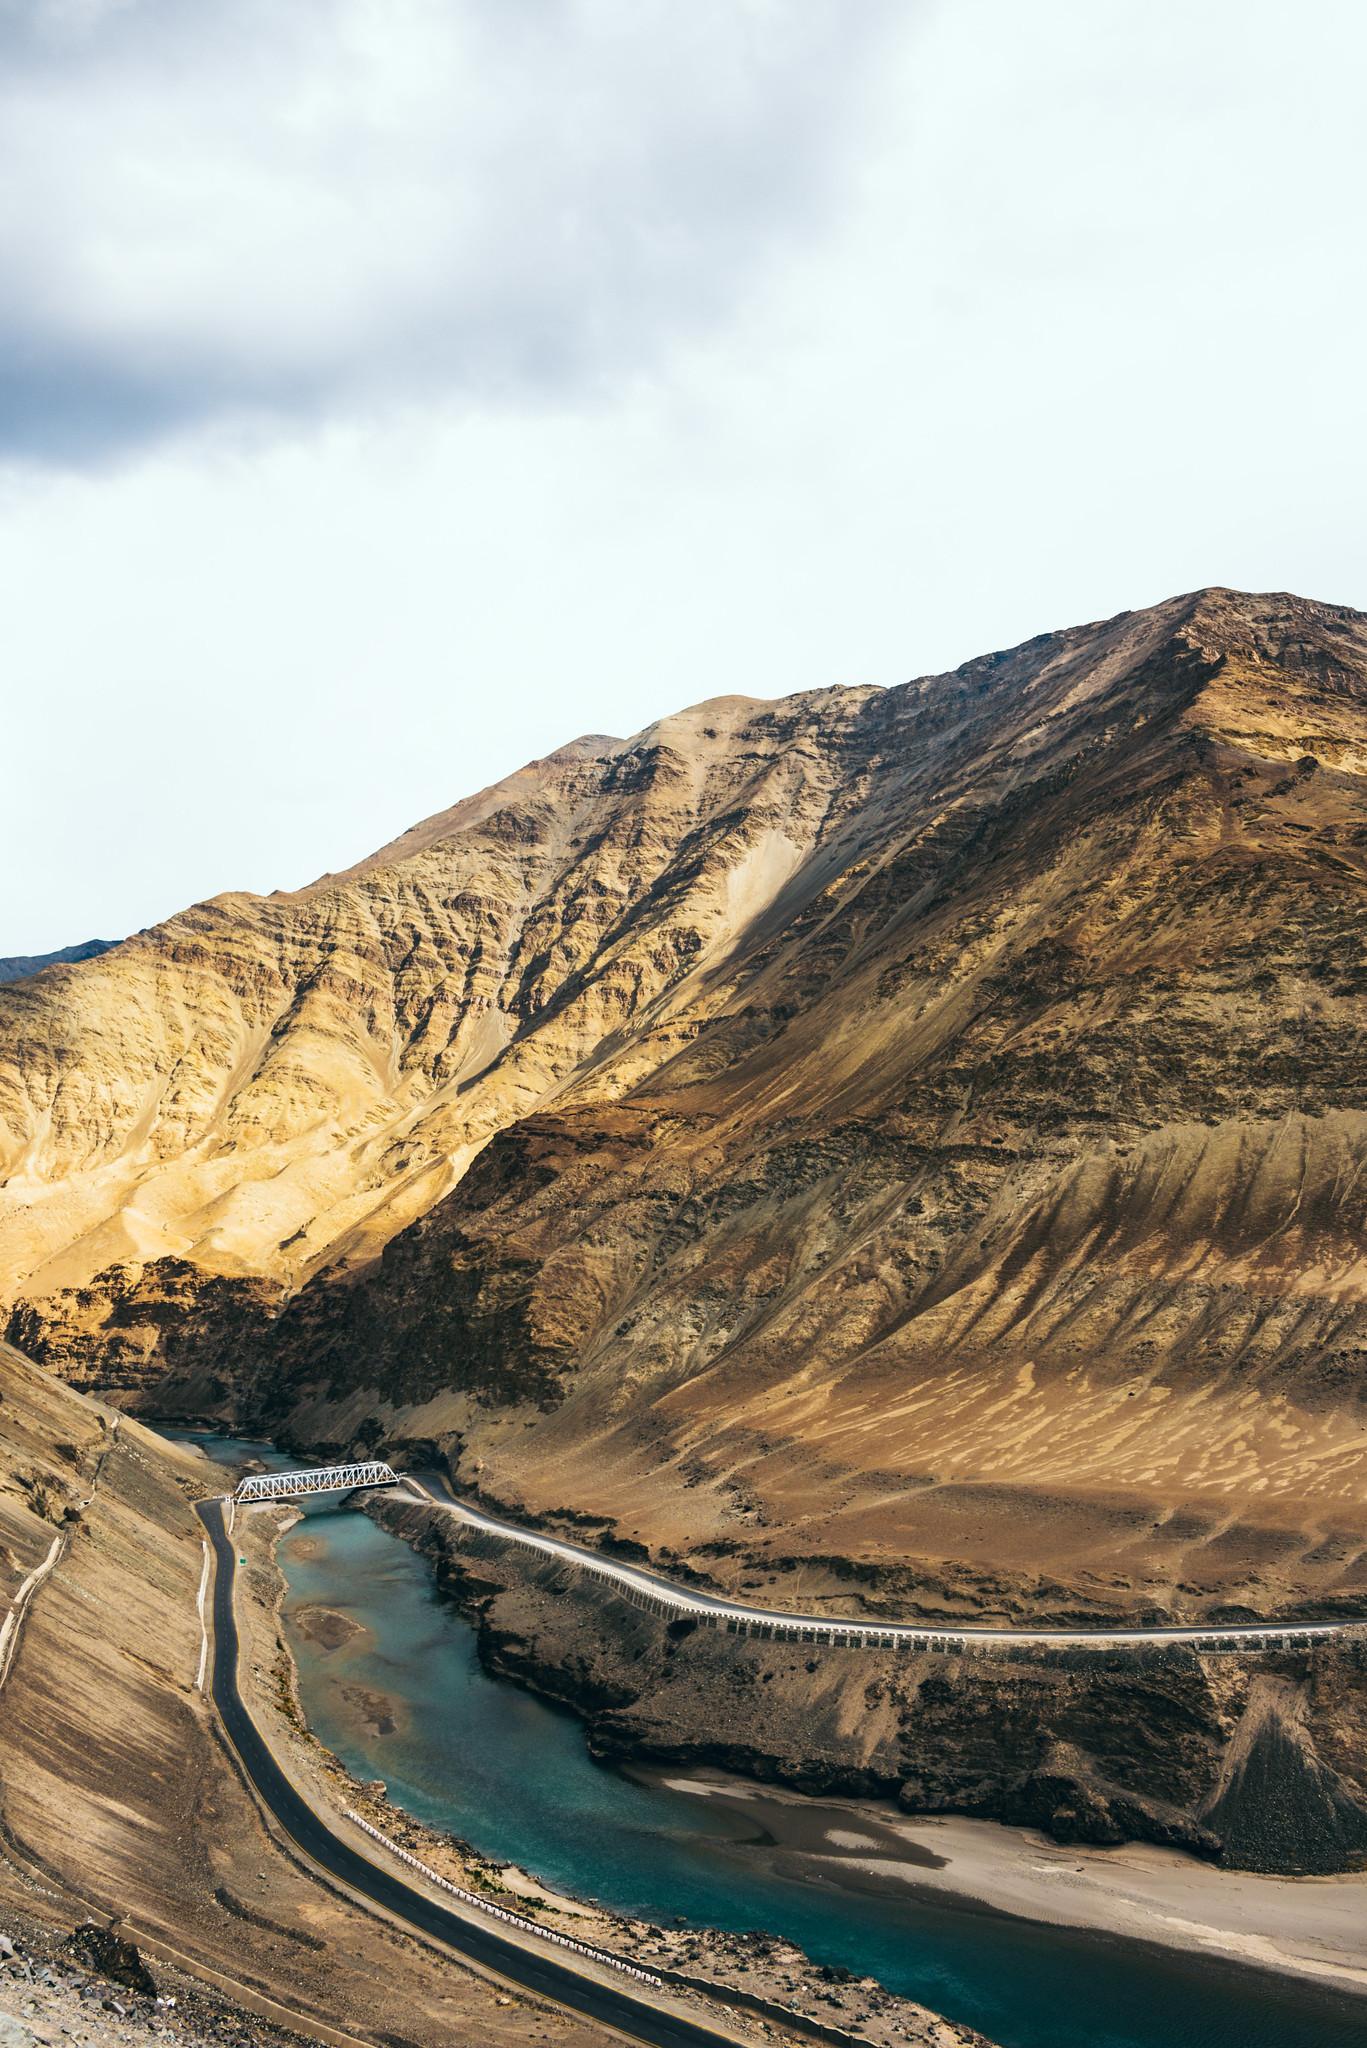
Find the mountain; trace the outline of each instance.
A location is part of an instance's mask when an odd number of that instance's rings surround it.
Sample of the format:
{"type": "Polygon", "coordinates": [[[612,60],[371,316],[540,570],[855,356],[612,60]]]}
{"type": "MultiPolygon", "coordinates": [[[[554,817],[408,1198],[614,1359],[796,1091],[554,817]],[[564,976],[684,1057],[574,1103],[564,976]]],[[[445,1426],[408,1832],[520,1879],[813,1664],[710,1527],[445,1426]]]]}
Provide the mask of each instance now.
{"type": "Polygon", "coordinates": [[[1367,617],[1294,597],[1209,590],[1031,642],[899,688],[712,700],[625,740],[580,741],[412,832],[359,867],[286,896],[222,896],[93,959],[0,992],[0,1246],[13,1342],[133,1406],[233,1416],[309,1445],[431,1443],[487,1494],[534,1516],[564,1512],[727,1583],[962,1616],[1352,1609],[1365,1597],[1367,1093],[1360,1047],[1367,979],[1367,617]]]}
{"type": "Polygon", "coordinates": [[[0,984],[26,979],[53,965],[73,963],[93,958],[112,949],[117,942],[94,939],[38,956],[18,956],[0,957],[0,984]]]}

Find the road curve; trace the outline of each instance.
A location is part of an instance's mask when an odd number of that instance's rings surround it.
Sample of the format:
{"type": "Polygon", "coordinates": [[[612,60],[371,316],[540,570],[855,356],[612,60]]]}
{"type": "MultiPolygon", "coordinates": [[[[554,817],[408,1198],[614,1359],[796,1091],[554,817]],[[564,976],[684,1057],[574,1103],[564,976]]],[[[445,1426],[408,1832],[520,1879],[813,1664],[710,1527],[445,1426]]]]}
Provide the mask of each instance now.
{"type": "Polygon", "coordinates": [[[429,1938],[522,1987],[654,2048],[735,2048],[742,2036],[725,2032],[584,1973],[551,1954],[542,1954],[447,1908],[362,1853],[330,1828],[281,1770],[241,1698],[237,1680],[239,1645],[233,1600],[236,1554],[226,1531],[221,1501],[213,1498],[196,1504],[215,1554],[211,1695],[226,1733],[253,1787],[282,1828],[317,1866],[429,1938]]]}
{"type": "Polygon", "coordinates": [[[646,1568],[607,1557],[578,1544],[501,1519],[457,1497],[444,1473],[429,1470],[405,1474],[403,1483],[427,1503],[452,1514],[471,1527],[575,1565],[618,1586],[639,1603],[733,1632],[864,1647],[910,1647],[949,1651],[995,1646],[1102,1649],[1119,1647],[1181,1645],[1227,1651],[1299,1647],[1340,1633],[1354,1622],[1270,1623],[1195,1626],[1167,1625],[1061,1630],[897,1622],[771,1610],[726,1600],[670,1580],[646,1568]]]}

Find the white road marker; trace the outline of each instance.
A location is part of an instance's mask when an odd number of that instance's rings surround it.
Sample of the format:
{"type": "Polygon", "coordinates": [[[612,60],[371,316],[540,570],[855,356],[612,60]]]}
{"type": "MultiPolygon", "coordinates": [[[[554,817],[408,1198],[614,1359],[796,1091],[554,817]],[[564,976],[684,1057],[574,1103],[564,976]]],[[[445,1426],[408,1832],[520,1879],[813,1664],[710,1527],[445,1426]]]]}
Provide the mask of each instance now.
{"type": "Polygon", "coordinates": [[[654,1988],[663,1989],[663,1980],[653,1973],[629,1962],[617,1954],[566,1935],[458,1886],[387,1837],[354,1809],[345,1808],[344,1815],[389,1851],[424,1877],[468,1906],[540,1939],[569,1950],[654,1988]]]}

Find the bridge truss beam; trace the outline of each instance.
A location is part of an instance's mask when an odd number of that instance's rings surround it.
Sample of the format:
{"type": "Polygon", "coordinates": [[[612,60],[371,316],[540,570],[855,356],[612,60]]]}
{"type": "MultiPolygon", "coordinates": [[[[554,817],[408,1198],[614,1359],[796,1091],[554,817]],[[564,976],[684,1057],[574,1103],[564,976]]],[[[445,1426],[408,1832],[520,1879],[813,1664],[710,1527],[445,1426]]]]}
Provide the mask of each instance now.
{"type": "Polygon", "coordinates": [[[386,1462],[369,1462],[314,1468],[293,1472],[255,1474],[240,1482],[232,1498],[240,1504],[296,1497],[333,1491],[344,1491],[398,1484],[400,1478],[386,1462]]]}

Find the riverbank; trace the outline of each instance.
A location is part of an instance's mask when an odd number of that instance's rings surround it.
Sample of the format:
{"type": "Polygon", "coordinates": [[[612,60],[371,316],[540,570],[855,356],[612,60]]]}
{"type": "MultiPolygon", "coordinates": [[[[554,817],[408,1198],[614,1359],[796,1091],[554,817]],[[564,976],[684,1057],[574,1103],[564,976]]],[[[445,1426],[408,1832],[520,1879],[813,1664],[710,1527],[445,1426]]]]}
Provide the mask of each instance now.
{"type": "MultiPolygon", "coordinates": [[[[875,1982],[817,1966],[793,1944],[764,1935],[668,1928],[610,1913],[592,1901],[565,1896],[513,1865],[480,1855],[468,1844],[424,1823],[389,1799],[384,1783],[356,1778],[308,1726],[281,1611],[286,1589],[275,1546],[301,1519],[296,1510],[269,1508],[238,1515],[235,1538],[247,1563],[243,1579],[250,1592],[240,1605],[241,1683],[253,1717],[277,1760],[339,1834],[350,1834],[349,1809],[446,1880],[535,1920],[539,1926],[606,1949],[666,1976],[669,1993],[758,2044],[847,2041],[892,2048],[988,2048],[982,2035],[888,1992],[875,1982]]],[[[346,1616],[314,1603],[305,1610],[303,1635],[326,1656],[346,1647],[362,1632],[346,1616]]],[[[374,1729],[393,1719],[371,1690],[355,1701],[357,1712],[374,1729]]],[[[305,1526],[298,1539],[304,1550],[317,1541],[305,1526]]]]}
{"type": "MultiPolygon", "coordinates": [[[[679,1638],[623,1601],[605,1602],[565,1570],[536,1571],[519,1580],[510,1551],[477,1537],[453,1551],[396,1504],[374,1502],[371,1516],[415,1545],[477,1631],[484,1669],[573,1710],[593,1751],[635,1780],[716,1819],[728,1813],[746,1839],[729,1853],[730,1877],[761,1893],[778,1885],[832,1902],[831,1927],[864,1921],[905,1919],[917,1963],[891,1981],[1006,2038],[1017,2013],[1005,2015],[982,1980],[942,1961],[952,1944],[965,1955],[964,1923],[979,1915],[983,1950],[1029,1981],[1020,1994],[1034,2009],[1021,2040],[1086,2039],[1086,1998],[1146,1999],[1147,2018],[1107,2033],[1107,2041],[1302,2041],[1313,2034],[1317,1989],[1335,2001],[1326,2039],[1367,2041],[1367,2003],[1357,1922],[1367,1915],[1367,1879],[1359,1875],[1296,1879],[1231,1870],[1157,1846],[1061,1844],[1031,1827],[909,1813],[860,1780],[858,1742],[882,1740],[897,1711],[899,1674],[882,1671],[876,1658],[740,1643],[705,1632],[679,1638]],[[1070,2033],[1053,2033],[1056,1994],[1071,1996],[1070,2033]],[[793,1783],[776,1787],[774,1758],[791,1756],[793,1783]],[[731,1807],[692,1788],[729,1782],[731,1807]],[[804,1706],[801,1749],[794,1747],[793,1699],[804,1706]],[[824,1827],[853,1841],[820,1845],[809,1837],[824,1827]],[[938,1872],[914,1856],[916,1846],[945,1858],[938,1872]],[[987,1916],[1008,1916],[1017,1936],[988,1927],[987,1916]],[[863,1846],[872,1828],[890,1831],[874,1853],[863,1846]],[[1181,2030],[1164,2035],[1153,2016],[1159,2008],[1181,2030]],[[751,1777],[724,1769],[736,1757],[751,1777]],[[1032,1942],[1031,1929],[1060,1933],[1032,1942]]],[[[1150,1673],[1131,1701],[1136,1749],[1154,1739],[1147,1703],[1166,1682],[1169,1713],[1201,1685],[1227,1682],[1215,1659],[1213,1672],[1150,1673]]],[[[862,1926],[853,1940],[818,1951],[883,1971],[902,1960],[886,1935],[877,1952],[862,1926]]],[[[991,1717],[979,1723],[977,1754],[1000,1770],[1007,1739],[991,1717]]],[[[922,1692],[953,1691],[956,1673],[931,1672],[922,1692]]]]}
{"type": "Polygon", "coordinates": [[[972,1902],[1031,1921],[1071,1926],[1331,1983],[1367,1996],[1367,1875],[1286,1879],[1219,1870],[1180,1853],[1140,1843],[1105,1849],[1059,1845],[1040,1833],[952,1816],[908,1818],[882,1801],[822,1801],[718,1773],[692,1774],[639,1770],[632,1774],[734,1816],[760,1843],[750,1850],[776,1874],[888,1899],[916,1895],[972,1902]]]}
{"type": "MultiPolygon", "coordinates": [[[[1367,2001],[1327,1983],[1266,1973],[1218,1956],[1000,1912],[966,1896],[851,1890],[810,1871],[777,1878],[762,1824],[667,1788],[673,1767],[652,1781],[592,1762],[580,1720],[482,1668],[474,1630],[438,1597],[422,1557],[361,1514],[309,1517],[280,1546],[290,1588],[286,1619],[315,1727],[357,1776],[386,1778],[392,1804],[541,1879],[548,1890],[590,1895],[624,1917],[670,1927],[681,1914],[696,1928],[770,1929],[828,1966],[866,1976],[1015,2048],[1334,2048],[1367,2040],[1367,2001]],[[319,1616],[330,1607],[347,1625],[319,1616]]],[[[717,1717],[716,1738],[741,1736],[755,1716],[751,1700],[739,1698],[717,1717]]],[[[849,1801],[795,1800],[793,1811],[850,1827],[849,1801]]],[[[627,1609],[621,1621],[658,1638],[654,1620],[627,1609]]]]}
{"type": "Polygon", "coordinates": [[[726,1771],[821,1796],[894,1798],[908,1814],[955,1814],[1043,1831],[1064,1845],[1120,1846],[1133,1840],[1188,1851],[1229,1868],[1291,1876],[1357,1872],[1367,1863],[1367,1813],[1352,1789],[1361,1775],[1360,1704],[1367,1686],[1367,1633],[1354,1630],[1315,1649],[1204,1657],[1191,1648],[1123,1654],[1009,1651],[963,1657],[758,1640],[661,1620],[594,1575],[463,1522],[438,1508],[375,1496],[366,1512],[426,1557],[442,1590],[477,1628],[484,1666],[572,1709],[585,1723],[591,1753],[608,1762],[726,1771]]]}

